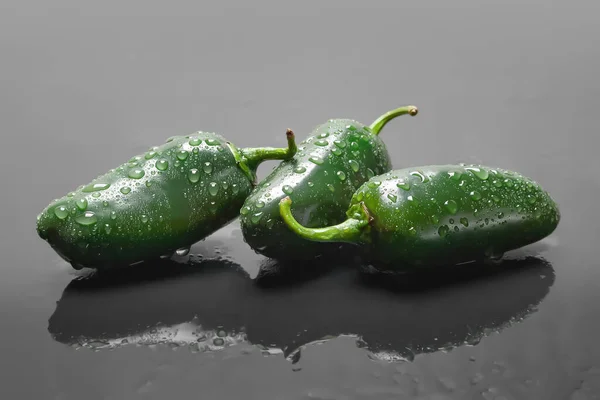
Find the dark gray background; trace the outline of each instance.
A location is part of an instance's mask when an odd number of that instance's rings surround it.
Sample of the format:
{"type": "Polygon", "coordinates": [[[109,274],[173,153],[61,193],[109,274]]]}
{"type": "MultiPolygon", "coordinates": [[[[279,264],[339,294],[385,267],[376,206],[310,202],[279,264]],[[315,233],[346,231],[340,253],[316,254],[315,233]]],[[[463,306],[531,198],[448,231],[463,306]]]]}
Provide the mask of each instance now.
{"type": "MultiPolygon", "coordinates": [[[[598,264],[598,119],[600,104],[599,7],[597,1],[499,0],[270,2],[266,1],[112,2],[55,1],[1,2],[0,7],[0,56],[1,200],[0,351],[0,398],[7,399],[311,399],[600,399],[598,333],[600,271],[598,264]],[[125,346],[109,351],[78,348],[53,339],[48,322],[75,273],[35,234],[35,217],[47,203],[172,135],[208,130],[220,132],[239,146],[284,145],[284,130],[290,126],[301,140],[317,125],[331,118],[353,118],[368,124],[386,110],[411,103],[421,109],[418,118],[402,117],[390,123],[383,134],[396,167],[442,163],[474,162],[516,170],[540,182],[559,203],[563,217],[557,232],[531,251],[550,261],[556,279],[534,314],[474,344],[417,356],[413,362],[378,362],[350,336],[307,347],[296,365],[277,354],[268,357],[248,343],[205,354],[167,345],[125,346]]],[[[438,308],[436,291],[396,302],[375,289],[353,288],[346,271],[343,280],[326,275],[284,290],[257,292],[226,277],[211,287],[198,309],[219,319],[218,306],[251,334],[256,318],[260,340],[278,341],[286,330],[357,334],[370,330],[393,342],[397,332],[439,332],[441,336],[450,334],[439,319],[459,319],[473,307],[476,321],[487,317],[486,304],[498,312],[530,289],[518,279],[484,290],[473,284],[458,307],[438,308]],[[361,306],[353,325],[359,332],[341,332],[345,322],[329,327],[328,320],[353,319],[352,308],[361,306]],[[386,318],[367,318],[381,308],[386,318]],[[421,309],[430,319],[409,313],[421,309]]],[[[176,313],[181,305],[172,302],[188,281],[156,280],[150,288],[108,289],[96,294],[93,305],[127,324],[145,310],[151,324],[176,313]],[[162,293],[161,314],[152,317],[153,293],[162,293]]],[[[191,251],[211,255],[216,250],[255,277],[262,259],[243,244],[236,221],[191,251]]],[[[85,293],[69,305],[81,314],[82,322],[67,312],[68,324],[75,332],[98,318],[86,314],[85,293]]],[[[276,164],[267,162],[259,170],[262,178],[276,164]]]]}

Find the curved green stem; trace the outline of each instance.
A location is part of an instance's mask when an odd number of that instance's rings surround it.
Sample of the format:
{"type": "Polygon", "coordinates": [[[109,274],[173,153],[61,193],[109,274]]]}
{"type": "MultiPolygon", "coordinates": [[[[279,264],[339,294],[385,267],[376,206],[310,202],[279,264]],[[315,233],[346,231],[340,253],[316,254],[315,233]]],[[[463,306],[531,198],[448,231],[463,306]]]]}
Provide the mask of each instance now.
{"type": "Polygon", "coordinates": [[[371,131],[376,135],[378,135],[383,127],[390,121],[395,118],[402,115],[408,114],[414,116],[418,114],[418,110],[416,106],[412,105],[408,105],[390,111],[382,115],[373,122],[370,126],[371,131]]]}
{"type": "Polygon", "coordinates": [[[295,140],[295,135],[291,129],[287,129],[286,133],[288,148],[277,148],[269,147],[240,149],[237,151],[239,156],[238,164],[251,178],[254,183],[256,179],[255,174],[258,167],[261,163],[267,160],[289,160],[297,153],[297,146],[295,140]]]}
{"type": "Polygon", "coordinates": [[[351,218],[337,225],[321,228],[307,228],[301,225],[294,217],[291,212],[291,207],[292,201],[288,195],[279,202],[280,214],[289,229],[301,237],[311,241],[324,242],[339,242],[356,243],[360,241],[360,238],[364,231],[364,227],[368,224],[368,220],[362,220],[351,218]]]}

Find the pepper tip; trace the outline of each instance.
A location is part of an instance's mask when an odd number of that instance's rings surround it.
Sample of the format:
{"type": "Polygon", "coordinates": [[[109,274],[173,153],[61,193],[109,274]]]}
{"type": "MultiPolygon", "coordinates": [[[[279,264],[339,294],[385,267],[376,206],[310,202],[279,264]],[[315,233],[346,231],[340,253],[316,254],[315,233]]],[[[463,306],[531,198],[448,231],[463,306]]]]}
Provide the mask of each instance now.
{"type": "Polygon", "coordinates": [[[293,131],[292,130],[288,128],[286,131],[286,134],[287,138],[293,138],[295,136],[293,131]]]}
{"type": "Polygon", "coordinates": [[[410,106],[409,110],[409,114],[412,116],[413,116],[417,115],[419,111],[418,112],[418,108],[415,106],[410,106]]]}

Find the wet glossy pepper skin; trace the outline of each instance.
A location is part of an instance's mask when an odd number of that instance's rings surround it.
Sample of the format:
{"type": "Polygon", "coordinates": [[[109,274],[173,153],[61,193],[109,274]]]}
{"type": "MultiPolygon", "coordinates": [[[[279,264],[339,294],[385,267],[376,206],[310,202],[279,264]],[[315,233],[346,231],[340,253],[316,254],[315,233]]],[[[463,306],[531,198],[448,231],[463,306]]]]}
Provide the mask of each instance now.
{"type": "Polygon", "coordinates": [[[78,269],[82,267],[107,268],[135,264],[146,260],[169,256],[179,249],[179,253],[184,253],[192,245],[236,218],[243,203],[255,185],[255,172],[258,165],[266,159],[284,159],[293,156],[296,150],[293,133],[288,131],[288,149],[259,148],[255,149],[238,149],[219,134],[201,131],[189,136],[176,136],[125,163],[52,203],[38,216],[37,229],[39,236],[47,241],[58,254],[78,269]]]}
{"type": "Polygon", "coordinates": [[[560,212],[555,202],[536,182],[515,172],[476,165],[439,165],[396,170],[372,178],[354,194],[347,212],[347,220],[336,226],[313,229],[304,228],[290,213],[290,204],[293,211],[293,202],[285,198],[280,205],[280,210],[291,231],[309,240],[354,243],[360,247],[366,258],[381,270],[404,271],[417,267],[449,265],[476,260],[501,258],[504,253],[538,241],[551,234],[560,222],[560,212]]]}
{"type": "Polygon", "coordinates": [[[349,119],[333,119],[317,127],[299,146],[298,152],[292,159],[282,162],[253,190],[240,211],[240,219],[243,236],[246,243],[258,253],[276,259],[308,260],[323,256],[340,246],[327,243],[317,243],[306,240],[288,230],[279,213],[279,201],[288,195],[294,202],[294,216],[306,226],[315,227],[338,223],[345,219],[344,211],[355,191],[370,178],[390,170],[392,166],[385,144],[377,135],[383,126],[393,118],[403,114],[417,115],[417,107],[407,106],[389,112],[376,120],[370,127],[349,119]]]}

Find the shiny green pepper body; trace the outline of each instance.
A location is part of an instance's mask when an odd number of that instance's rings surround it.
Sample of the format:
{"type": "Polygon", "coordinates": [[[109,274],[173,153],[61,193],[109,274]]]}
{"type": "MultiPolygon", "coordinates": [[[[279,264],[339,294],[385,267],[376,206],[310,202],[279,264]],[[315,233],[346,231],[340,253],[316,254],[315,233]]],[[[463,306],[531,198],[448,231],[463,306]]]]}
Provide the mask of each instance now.
{"type": "MultiPolygon", "coordinates": [[[[294,202],[293,215],[307,227],[315,227],[339,223],[345,219],[344,211],[355,191],[370,178],[388,171],[392,168],[390,157],[384,143],[377,134],[384,124],[375,123],[370,127],[349,119],[333,119],[317,127],[308,138],[299,144],[298,152],[292,159],[281,162],[257,187],[246,200],[241,210],[241,225],[244,239],[256,252],[271,258],[282,259],[307,260],[326,255],[338,248],[337,244],[311,242],[293,233],[286,226],[279,213],[279,201],[288,195],[294,202]]],[[[402,113],[397,113],[392,116],[407,114],[415,115],[417,111],[415,106],[401,108],[402,113]]]]}
{"type": "Polygon", "coordinates": [[[106,268],[134,264],[154,258],[171,256],[175,252],[185,254],[190,246],[235,219],[244,201],[254,187],[256,166],[266,158],[285,158],[294,154],[293,135],[289,136],[293,149],[285,153],[288,149],[238,149],[216,133],[198,132],[188,136],[177,136],[99,177],[49,205],[38,217],[37,226],[38,234],[50,244],[55,251],[75,267],[106,268]]]}
{"type": "Polygon", "coordinates": [[[347,220],[336,226],[313,229],[306,229],[293,219],[287,210],[292,202],[285,200],[281,205],[281,210],[291,230],[307,239],[329,242],[346,242],[358,244],[367,259],[380,269],[389,270],[409,270],[415,267],[449,265],[477,260],[501,258],[504,253],[538,241],[551,234],[556,228],[560,219],[560,213],[553,199],[536,182],[515,172],[476,165],[437,165],[396,170],[374,177],[359,188],[353,196],[347,212],[347,220]]]}

